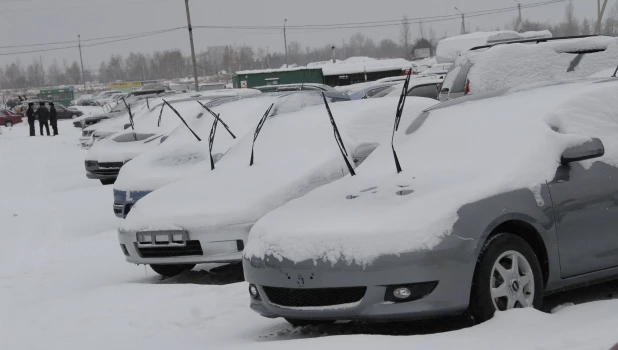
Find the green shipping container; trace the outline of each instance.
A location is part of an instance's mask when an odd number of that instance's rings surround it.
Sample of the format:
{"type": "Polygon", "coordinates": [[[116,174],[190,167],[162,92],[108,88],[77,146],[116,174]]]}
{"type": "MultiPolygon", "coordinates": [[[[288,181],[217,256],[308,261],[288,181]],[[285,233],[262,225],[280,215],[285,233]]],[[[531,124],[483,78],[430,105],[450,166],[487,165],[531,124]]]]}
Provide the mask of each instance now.
{"type": "Polygon", "coordinates": [[[303,83],[315,83],[322,84],[324,83],[324,79],[321,68],[308,69],[302,68],[297,69],[269,70],[241,71],[237,72],[233,79],[234,88],[252,88],[261,86],[290,84],[303,83]]]}
{"type": "Polygon", "coordinates": [[[68,107],[73,99],[74,101],[74,87],[70,87],[58,89],[54,89],[40,90],[38,95],[39,99],[52,102],[63,105],[63,106],[68,107]]]}

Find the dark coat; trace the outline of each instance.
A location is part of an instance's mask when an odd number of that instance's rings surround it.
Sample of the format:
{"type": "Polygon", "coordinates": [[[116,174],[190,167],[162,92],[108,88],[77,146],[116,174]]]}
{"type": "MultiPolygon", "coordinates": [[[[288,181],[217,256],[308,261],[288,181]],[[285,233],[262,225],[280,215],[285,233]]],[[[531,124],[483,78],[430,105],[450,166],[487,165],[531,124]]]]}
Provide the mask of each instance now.
{"type": "Polygon", "coordinates": [[[39,122],[42,123],[48,122],[49,120],[50,115],[48,110],[46,107],[42,106],[40,106],[35,113],[35,116],[38,117],[39,122]]]}
{"type": "Polygon", "coordinates": [[[55,123],[57,120],[57,112],[54,106],[50,106],[49,113],[49,118],[52,123],[55,123]]]}
{"type": "Polygon", "coordinates": [[[27,119],[30,124],[34,123],[35,119],[35,114],[34,110],[32,107],[28,107],[27,111],[26,112],[27,119]]]}

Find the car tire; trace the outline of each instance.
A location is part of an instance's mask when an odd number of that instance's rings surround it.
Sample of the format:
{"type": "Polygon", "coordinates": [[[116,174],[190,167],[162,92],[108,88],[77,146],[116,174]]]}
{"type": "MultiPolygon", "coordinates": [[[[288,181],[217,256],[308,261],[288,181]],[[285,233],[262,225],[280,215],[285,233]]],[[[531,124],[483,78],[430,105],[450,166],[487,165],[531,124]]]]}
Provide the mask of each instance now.
{"type": "Polygon", "coordinates": [[[5,123],[5,127],[9,128],[13,126],[13,123],[10,121],[6,121],[5,123]]]}
{"type": "Polygon", "coordinates": [[[115,183],[116,179],[100,179],[101,184],[104,185],[113,185],[115,183]]]}
{"type": "Polygon", "coordinates": [[[313,326],[332,324],[336,322],[333,320],[307,320],[297,319],[285,318],[286,321],[296,328],[298,327],[313,326]]]}
{"type": "Polygon", "coordinates": [[[500,233],[489,238],[483,247],[479,256],[472,283],[469,312],[475,322],[480,323],[491,319],[496,311],[506,311],[512,308],[531,307],[540,309],[543,301],[544,281],[539,261],[534,251],[526,241],[520,237],[509,233],[500,233]],[[515,261],[517,265],[517,270],[513,267],[515,261]]]}
{"type": "Polygon", "coordinates": [[[167,265],[154,264],[150,264],[151,269],[161,276],[166,277],[173,277],[178,275],[184,272],[192,270],[196,265],[194,264],[167,265]]]}

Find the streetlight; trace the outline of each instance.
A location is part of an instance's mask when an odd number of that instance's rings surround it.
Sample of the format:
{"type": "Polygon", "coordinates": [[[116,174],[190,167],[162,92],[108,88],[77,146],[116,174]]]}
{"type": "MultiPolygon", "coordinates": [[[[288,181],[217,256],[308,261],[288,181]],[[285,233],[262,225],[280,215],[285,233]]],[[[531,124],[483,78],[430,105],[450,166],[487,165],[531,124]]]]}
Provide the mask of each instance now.
{"type": "Polygon", "coordinates": [[[461,13],[462,19],[461,30],[461,34],[465,34],[466,33],[465,26],[465,16],[464,12],[459,9],[457,8],[459,7],[454,7],[455,9],[456,10],[461,13]]]}

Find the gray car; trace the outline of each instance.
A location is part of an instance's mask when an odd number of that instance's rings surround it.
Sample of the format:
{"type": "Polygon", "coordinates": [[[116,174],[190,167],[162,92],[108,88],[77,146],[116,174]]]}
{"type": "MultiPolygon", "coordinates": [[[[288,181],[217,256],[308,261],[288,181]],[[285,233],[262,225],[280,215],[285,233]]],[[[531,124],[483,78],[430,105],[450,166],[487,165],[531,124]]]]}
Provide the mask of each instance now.
{"type": "Polygon", "coordinates": [[[243,264],[253,310],[268,318],[283,317],[296,326],[339,320],[384,320],[421,319],[468,313],[480,322],[491,318],[496,310],[541,306],[544,295],[565,289],[618,277],[618,144],[614,142],[618,132],[618,104],[612,96],[618,88],[618,78],[602,80],[588,80],[498,91],[459,98],[430,108],[408,125],[402,127],[406,143],[395,144],[404,172],[395,175],[390,147],[380,147],[357,171],[358,175],[323,187],[268,214],[253,227],[244,254],[243,264]],[[453,144],[442,148],[436,140],[441,135],[453,144]],[[487,135],[486,141],[465,133],[480,129],[478,135],[487,135]],[[530,178],[539,185],[526,187],[530,178]],[[462,170],[468,162],[479,165],[462,170]]]}

